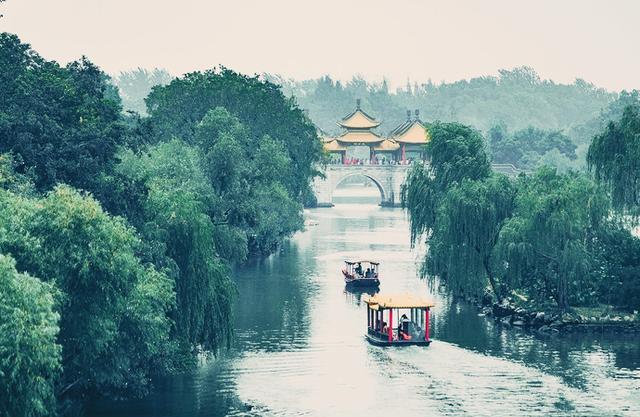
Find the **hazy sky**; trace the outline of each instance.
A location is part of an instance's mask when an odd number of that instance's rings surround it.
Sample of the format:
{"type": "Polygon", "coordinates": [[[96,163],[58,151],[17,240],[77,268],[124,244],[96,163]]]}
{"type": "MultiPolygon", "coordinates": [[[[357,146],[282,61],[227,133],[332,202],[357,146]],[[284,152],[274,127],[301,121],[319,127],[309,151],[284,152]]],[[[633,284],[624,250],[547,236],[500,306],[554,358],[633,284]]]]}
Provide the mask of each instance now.
{"type": "Polygon", "coordinates": [[[534,67],[543,77],[562,82],[571,82],[578,77],[613,90],[640,88],[640,0],[465,0],[230,0],[226,1],[184,0],[8,0],[1,8],[0,30],[16,33],[46,58],[66,62],[84,54],[111,74],[137,67],[163,67],[175,74],[212,67],[220,64],[248,74],[270,72],[300,79],[329,74],[345,80],[357,73],[379,81],[384,75],[395,85],[404,84],[408,78],[415,80],[451,81],[481,75],[496,74],[498,69],[526,65],[534,67]]]}

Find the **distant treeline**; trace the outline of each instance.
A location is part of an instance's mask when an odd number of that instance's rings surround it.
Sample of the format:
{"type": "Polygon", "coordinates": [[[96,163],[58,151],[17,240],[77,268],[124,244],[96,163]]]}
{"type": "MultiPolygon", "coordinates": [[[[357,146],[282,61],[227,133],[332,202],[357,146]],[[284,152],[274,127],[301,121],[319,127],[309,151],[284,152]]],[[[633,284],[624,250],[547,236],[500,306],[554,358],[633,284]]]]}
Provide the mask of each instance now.
{"type": "Polygon", "coordinates": [[[408,110],[418,109],[421,117],[425,122],[457,122],[472,126],[484,134],[490,142],[488,149],[496,163],[511,163],[524,170],[530,170],[543,164],[550,164],[561,169],[584,169],[586,152],[592,137],[603,128],[606,120],[621,117],[623,107],[631,101],[628,93],[612,93],[580,79],[569,85],[541,79],[531,67],[521,67],[508,70],[500,70],[498,76],[485,76],[449,83],[409,83],[404,87],[391,92],[386,82],[370,83],[358,76],[345,83],[334,80],[327,76],[317,79],[297,81],[266,74],[265,79],[282,85],[284,93],[295,97],[300,106],[309,112],[310,118],[324,131],[332,135],[340,131],[335,122],[351,111],[357,98],[361,99],[363,108],[383,122],[380,131],[386,133],[404,121],[408,110]],[[508,148],[523,145],[521,150],[511,153],[508,148]],[[488,132],[498,133],[496,129],[500,131],[500,139],[488,132]]]}
{"type": "MultiPolygon", "coordinates": [[[[508,70],[500,70],[498,76],[485,76],[449,83],[410,83],[392,92],[386,82],[371,83],[358,76],[347,82],[337,81],[328,76],[315,79],[299,81],[283,78],[276,75],[264,74],[262,78],[281,86],[285,95],[294,97],[301,108],[305,109],[313,122],[327,134],[337,134],[340,130],[335,122],[352,111],[357,99],[361,99],[363,108],[383,122],[379,132],[385,134],[405,120],[407,110],[418,110],[423,121],[458,122],[472,126],[482,132],[489,141],[489,151],[496,163],[511,163],[524,170],[531,170],[543,164],[549,164],[562,169],[585,169],[586,152],[592,137],[603,128],[606,120],[620,117],[632,94],[608,92],[578,78],[573,84],[559,84],[549,80],[542,80],[532,68],[521,67],[508,70]]],[[[144,114],[144,99],[153,85],[166,83],[172,78],[166,71],[137,69],[119,74],[114,80],[122,94],[125,107],[144,114]]]]}
{"type": "Polygon", "coordinates": [[[231,343],[231,307],[237,294],[229,275],[230,267],[253,254],[271,254],[286,237],[303,227],[302,201],[310,195],[310,181],[321,158],[321,146],[314,126],[302,111],[273,84],[224,69],[197,72],[171,80],[159,74],[151,75],[166,85],[156,86],[146,98],[146,116],[124,112],[119,94],[107,75],[84,57],[65,66],[44,59],[14,35],[0,33],[0,305],[0,416],[41,416],[73,413],[85,398],[92,395],[125,396],[145,394],[150,388],[152,376],[191,368],[199,352],[215,352],[231,343]]]}

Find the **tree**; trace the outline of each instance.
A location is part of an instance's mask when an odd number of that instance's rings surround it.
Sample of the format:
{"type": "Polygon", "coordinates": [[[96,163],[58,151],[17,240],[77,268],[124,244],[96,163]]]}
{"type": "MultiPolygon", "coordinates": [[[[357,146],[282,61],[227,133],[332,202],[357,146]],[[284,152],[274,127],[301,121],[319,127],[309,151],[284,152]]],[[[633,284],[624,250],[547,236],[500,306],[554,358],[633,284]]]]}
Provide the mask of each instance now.
{"type": "Polygon", "coordinates": [[[640,105],[632,105],[626,107],[619,121],[610,121],[603,132],[595,136],[588,150],[587,158],[589,169],[611,194],[612,202],[614,208],[625,213],[637,215],[640,204],[640,105]]]}
{"type": "MultiPolygon", "coordinates": [[[[229,230],[226,224],[215,225],[210,215],[215,209],[216,196],[205,172],[198,150],[176,139],[152,146],[140,155],[128,150],[119,155],[120,162],[114,170],[118,177],[111,180],[118,184],[138,184],[144,192],[132,195],[137,201],[131,203],[127,202],[125,207],[135,207],[141,212],[135,215],[139,229],[153,250],[149,257],[169,270],[175,285],[177,305],[172,317],[175,323],[175,336],[180,341],[182,350],[195,351],[198,346],[208,350],[215,350],[229,341],[231,308],[235,290],[229,278],[228,265],[219,255],[217,245],[224,243],[224,249],[236,256],[243,250],[246,254],[246,239],[229,230]],[[223,236],[230,240],[219,243],[223,236]]],[[[115,188],[126,191],[126,185],[115,188]]]]}
{"type": "Polygon", "coordinates": [[[438,206],[441,199],[449,187],[459,184],[465,179],[476,180],[487,178],[491,172],[489,160],[484,149],[484,140],[478,132],[470,127],[455,123],[447,123],[437,122],[430,126],[429,131],[431,138],[427,145],[427,150],[431,158],[431,164],[426,166],[418,165],[411,170],[402,189],[402,196],[403,206],[409,210],[412,242],[423,234],[432,230],[437,222],[438,206]]]}
{"type": "Polygon", "coordinates": [[[82,195],[66,186],[58,186],[44,198],[27,198],[5,191],[0,191],[0,222],[3,226],[3,232],[0,236],[0,251],[11,254],[15,258],[17,269],[45,279],[55,285],[59,292],[56,308],[61,318],[58,342],[62,347],[63,372],[56,391],[61,397],[74,398],[89,390],[98,390],[103,393],[143,393],[148,389],[151,373],[161,372],[170,365],[172,344],[168,339],[171,323],[167,316],[174,304],[173,288],[166,275],[151,267],[143,266],[137,256],[140,243],[134,231],[120,218],[115,218],[105,213],[93,198],[82,195]]]}
{"type": "Polygon", "coordinates": [[[223,107],[246,127],[254,147],[266,135],[282,144],[291,161],[288,171],[281,173],[284,186],[295,200],[301,201],[303,194],[310,186],[310,181],[317,173],[315,165],[321,160],[322,146],[316,135],[316,128],[293,100],[285,98],[279,87],[256,77],[247,77],[225,68],[203,72],[195,72],[173,80],[169,85],[155,87],[147,99],[147,106],[157,140],[167,140],[176,137],[192,144],[198,125],[209,111],[218,107],[223,107]]]}
{"type": "Polygon", "coordinates": [[[125,126],[122,122],[120,101],[114,87],[107,83],[108,77],[94,65],[85,58],[71,63],[65,68],[42,58],[14,35],[2,33],[0,37],[0,84],[4,87],[0,98],[0,153],[12,152],[20,164],[17,168],[19,173],[32,173],[35,185],[40,191],[48,190],[58,182],[64,182],[85,189],[93,189],[95,179],[111,162],[117,147],[127,142],[125,126]]]}
{"type": "Polygon", "coordinates": [[[475,181],[466,179],[459,185],[451,187],[445,194],[438,208],[437,221],[432,235],[429,241],[429,249],[426,261],[426,270],[432,277],[438,275],[449,291],[455,294],[479,297],[489,285],[499,302],[505,295],[501,287],[495,265],[494,250],[503,224],[511,215],[514,207],[515,189],[508,178],[495,174],[486,179],[475,181]]]}
{"type": "Polygon", "coordinates": [[[591,267],[588,242],[595,236],[608,212],[608,201],[605,194],[585,175],[576,173],[558,174],[553,168],[540,168],[534,175],[520,177],[517,184],[517,192],[513,214],[503,225],[496,247],[502,270],[501,274],[508,288],[522,290],[533,299],[543,302],[551,297],[563,311],[570,306],[593,301],[596,294],[596,287],[591,279],[591,267]]]}
{"type": "Polygon", "coordinates": [[[10,256],[0,255],[0,415],[32,417],[55,415],[55,405],[54,386],[60,371],[61,350],[56,341],[59,329],[58,324],[59,316],[54,310],[54,296],[56,292],[54,287],[26,274],[17,273],[15,262],[10,256]]]}
{"type": "Polygon", "coordinates": [[[576,150],[577,146],[573,143],[569,137],[560,131],[539,129],[531,126],[525,129],[509,134],[505,124],[501,123],[494,126],[489,130],[488,135],[489,146],[491,150],[493,162],[498,163],[510,163],[522,169],[533,169],[540,165],[544,157],[551,151],[556,151],[570,160],[577,159],[576,150]]]}

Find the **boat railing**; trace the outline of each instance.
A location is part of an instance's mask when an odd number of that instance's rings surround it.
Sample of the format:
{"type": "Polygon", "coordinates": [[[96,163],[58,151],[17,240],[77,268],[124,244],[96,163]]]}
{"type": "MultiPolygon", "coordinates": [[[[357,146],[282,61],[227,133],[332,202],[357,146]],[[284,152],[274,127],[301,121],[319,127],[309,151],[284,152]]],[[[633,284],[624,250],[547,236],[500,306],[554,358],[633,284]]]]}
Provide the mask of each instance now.
{"type": "MultiPolygon", "coordinates": [[[[392,340],[395,342],[405,342],[409,343],[413,340],[420,340],[424,339],[425,335],[425,331],[417,325],[414,331],[410,331],[411,339],[406,340],[400,339],[398,334],[398,330],[395,326],[392,330],[392,340]]],[[[377,329],[368,328],[368,334],[379,339],[384,341],[388,340],[388,331],[381,331],[377,329]]]]}

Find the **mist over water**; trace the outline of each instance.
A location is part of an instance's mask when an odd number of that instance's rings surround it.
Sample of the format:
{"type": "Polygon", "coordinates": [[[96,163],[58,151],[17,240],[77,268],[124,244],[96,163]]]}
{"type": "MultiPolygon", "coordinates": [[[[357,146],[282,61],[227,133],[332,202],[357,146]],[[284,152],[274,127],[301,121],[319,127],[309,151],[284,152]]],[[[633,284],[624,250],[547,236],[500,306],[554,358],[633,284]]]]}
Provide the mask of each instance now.
{"type": "MultiPolygon", "coordinates": [[[[424,249],[410,249],[407,215],[400,209],[381,208],[374,204],[345,204],[329,209],[307,210],[306,218],[318,224],[296,235],[275,256],[251,262],[234,273],[239,294],[235,312],[235,340],[232,349],[221,357],[202,365],[195,373],[157,381],[155,393],[144,399],[124,402],[102,401],[90,405],[88,415],[185,416],[264,415],[291,416],[406,416],[548,416],[640,416],[640,347],[637,340],[619,335],[565,335],[551,338],[534,335],[518,329],[504,329],[478,314],[476,308],[449,299],[438,293],[430,294],[437,300],[432,333],[434,340],[430,347],[379,348],[365,342],[366,317],[361,293],[345,291],[340,271],[344,258],[364,255],[381,261],[381,291],[429,293],[428,285],[416,276],[424,249]]],[[[347,188],[337,193],[333,202],[356,201],[370,202],[375,193],[347,188]]]]}

